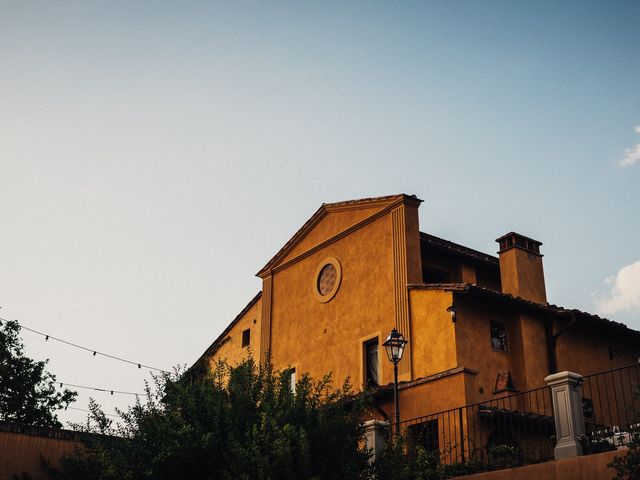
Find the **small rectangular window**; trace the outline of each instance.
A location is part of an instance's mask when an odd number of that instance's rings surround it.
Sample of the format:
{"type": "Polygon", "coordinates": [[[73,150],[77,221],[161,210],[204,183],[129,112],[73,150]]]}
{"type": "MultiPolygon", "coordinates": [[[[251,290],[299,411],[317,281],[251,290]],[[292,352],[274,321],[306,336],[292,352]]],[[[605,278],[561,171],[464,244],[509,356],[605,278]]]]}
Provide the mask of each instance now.
{"type": "Polygon", "coordinates": [[[507,334],[505,324],[501,323],[502,322],[490,321],[491,341],[491,347],[496,350],[504,351],[508,350],[507,338],[507,334]]]}
{"type": "Polygon", "coordinates": [[[295,394],[296,392],[296,372],[295,368],[291,368],[289,371],[289,386],[291,393],[295,394]]]}
{"type": "Polygon", "coordinates": [[[247,329],[242,332],[242,347],[248,347],[250,344],[250,329],[247,329]]]}
{"type": "Polygon", "coordinates": [[[380,380],[379,376],[378,343],[378,338],[367,341],[364,345],[364,381],[365,387],[375,387],[379,386],[380,380]]]}

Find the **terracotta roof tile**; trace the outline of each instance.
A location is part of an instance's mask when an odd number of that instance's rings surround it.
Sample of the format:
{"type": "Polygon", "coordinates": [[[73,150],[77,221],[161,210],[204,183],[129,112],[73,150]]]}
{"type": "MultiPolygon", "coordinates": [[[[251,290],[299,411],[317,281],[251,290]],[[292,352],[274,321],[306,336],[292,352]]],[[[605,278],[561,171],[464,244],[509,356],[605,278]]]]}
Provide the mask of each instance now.
{"type": "Polygon", "coordinates": [[[432,284],[410,284],[407,286],[411,289],[444,290],[460,293],[469,293],[501,300],[502,301],[513,303],[529,309],[552,314],[563,317],[568,317],[575,316],[586,322],[621,330],[634,335],[640,335],[640,331],[632,329],[622,323],[618,322],[586,312],[576,309],[568,309],[552,304],[542,304],[528,300],[520,297],[479,286],[475,284],[463,283],[434,283],[432,284]]]}
{"type": "Polygon", "coordinates": [[[382,196],[356,199],[349,200],[329,203],[323,203],[322,206],[326,207],[330,207],[362,203],[366,203],[380,201],[397,199],[398,198],[405,197],[413,199],[419,201],[423,201],[418,199],[416,195],[398,194],[382,196]]]}

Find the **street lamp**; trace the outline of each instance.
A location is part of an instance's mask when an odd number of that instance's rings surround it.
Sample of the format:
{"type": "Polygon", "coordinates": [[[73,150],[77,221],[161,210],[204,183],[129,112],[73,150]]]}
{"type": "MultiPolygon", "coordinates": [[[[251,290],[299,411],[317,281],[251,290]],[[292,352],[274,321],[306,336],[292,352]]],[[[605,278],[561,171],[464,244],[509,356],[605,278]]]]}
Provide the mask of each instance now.
{"type": "Polygon", "coordinates": [[[402,358],[405,346],[409,342],[404,339],[403,335],[394,328],[383,344],[385,348],[389,360],[393,362],[394,366],[394,391],[395,413],[396,435],[399,435],[400,431],[400,418],[399,409],[398,386],[398,363],[402,358]]]}
{"type": "Polygon", "coordinates": [[[449,312],[451,317],[452,322],[455,323],[457,319],[457,314],[458,308],[454,305],[452,305],[447,308],[447,312],[449,312]]]}

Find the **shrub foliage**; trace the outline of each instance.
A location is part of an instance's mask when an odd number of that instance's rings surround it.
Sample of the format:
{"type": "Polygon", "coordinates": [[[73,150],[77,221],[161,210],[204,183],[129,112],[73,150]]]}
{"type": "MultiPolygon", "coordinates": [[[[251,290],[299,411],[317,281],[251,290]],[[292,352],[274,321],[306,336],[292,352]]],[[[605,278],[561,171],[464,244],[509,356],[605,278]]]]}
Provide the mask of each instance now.
{"type": "Polygon", "coordinates": [[[638,406],[640,403],[640,385],[634,385],[634,392],[633,396],[634,402],[631,408],[635,420],[632,423],[630,430],[632,440],[628,446],[628,448],[623,456],[616,456],[609,466],[615,470],[616,474],[613,480],[640,480],[640,409],[638,406]]]}
{"type": "Polygon", "coordinates": [[[190,381],[186,374],[180,378],[165,376],[155,378],[155,385],[147,388],[147,401],[137,403],[126,412],[120,412],[122,420],[117,423],[106,417],[95,403],[90,406],[92,412],[82,429],[88,433],[86,447],[63,459],[60,470],[50,470],[51,477],[63,479],[119,480],[124,479],[350,479],[367,478],[369,474],[368,454],[362,447],[362,431],[359,420],[363,407],[362,401],[353,396],[347,382],[338,390],[332,390],[330,375],[316,382],[304,375],[297,384],[294,394],[289,383],[290,373],[274,371],[268,361],[262,366],[249,359],[233,368],[221,361],[204,381],[190,381]]]}

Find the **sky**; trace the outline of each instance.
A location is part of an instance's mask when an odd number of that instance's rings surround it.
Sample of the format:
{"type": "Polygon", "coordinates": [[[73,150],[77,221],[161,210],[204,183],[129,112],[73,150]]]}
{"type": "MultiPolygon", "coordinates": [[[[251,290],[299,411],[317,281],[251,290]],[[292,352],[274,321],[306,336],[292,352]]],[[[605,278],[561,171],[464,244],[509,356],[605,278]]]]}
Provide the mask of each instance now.
{"type": "MultiPolygon", "coordinates": [[[[640,328],[640,2],[539,1],[305,2],[0,2],[0,316],[84,346],[163,369],[192,364],[262,286],[255,274],[322,203],[398,193],[415,194],[425,201],[420,209],[420,230],[490,253],[497,251],[496,237],[513,230],[541,241],[549,302],[594,313],[640,328]]],[[[150,371],[90,354],[23,331],[27,354],[36,359],[50,359],[48,369],[64,383],[135,392],[143,390],[150,371]]],[[[85,409],[90,394],[110,413],[129,404],[133,397],[80,390],[75,408],[85,409]]],[[[61,414],[62,421],[81,421],[86,413],[73,409],[61,414]]]]}

